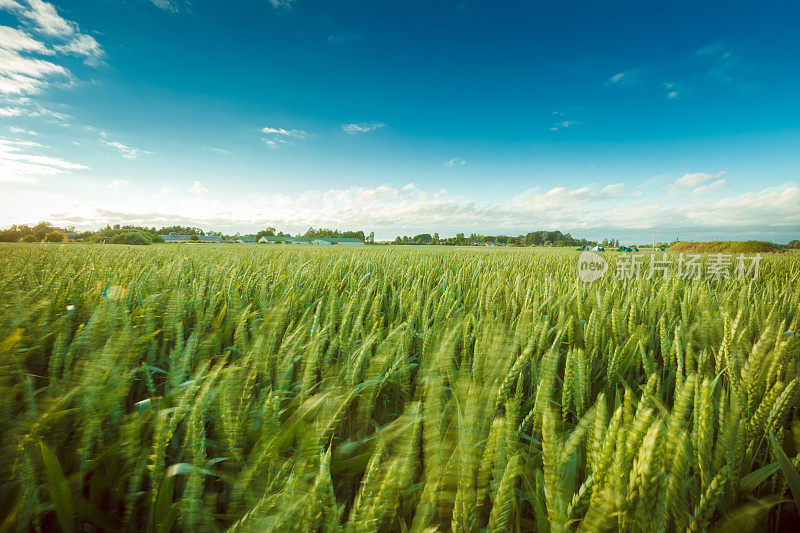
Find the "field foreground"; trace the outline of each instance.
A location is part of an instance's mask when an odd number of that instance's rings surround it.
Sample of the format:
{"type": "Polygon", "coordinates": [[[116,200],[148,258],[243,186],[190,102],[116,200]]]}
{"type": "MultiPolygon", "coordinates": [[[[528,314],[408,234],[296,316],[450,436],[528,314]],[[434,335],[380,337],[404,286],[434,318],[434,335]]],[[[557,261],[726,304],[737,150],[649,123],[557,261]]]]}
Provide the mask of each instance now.
{"type": "Polygon", "coordinates": [[[33,529],[77,531],[377,531],[568,531],[776,530],[798,525],[800,446],[799,390],[800,256],[766,256],[756,281],[632,280],[620,283],[610,276],[590,284],[576,281],[577,252],[366,247],[361,249],[250,246],[142,247],[3,245],[0,256],[0,531],[33,529]]]}

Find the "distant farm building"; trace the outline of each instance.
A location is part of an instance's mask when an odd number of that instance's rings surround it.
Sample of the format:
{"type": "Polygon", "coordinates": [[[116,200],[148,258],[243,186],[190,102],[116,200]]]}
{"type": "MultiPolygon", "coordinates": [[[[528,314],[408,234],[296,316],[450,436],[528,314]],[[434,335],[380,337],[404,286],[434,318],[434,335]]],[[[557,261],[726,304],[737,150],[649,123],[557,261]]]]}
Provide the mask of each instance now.
{"type": "Polygon", "coordinates": [[[280,236],[263,236],[257,242],[264,244],[302,244],[325,245],[365,245],[362,240],[355,238],[323,237],[302,237],[280,236]]]}
{"type": "Polygon", "coordinates": [[[255,236],[240,236],[237,240],[237,242],[245,244],[251,244],[256,242],[255,236]]]}

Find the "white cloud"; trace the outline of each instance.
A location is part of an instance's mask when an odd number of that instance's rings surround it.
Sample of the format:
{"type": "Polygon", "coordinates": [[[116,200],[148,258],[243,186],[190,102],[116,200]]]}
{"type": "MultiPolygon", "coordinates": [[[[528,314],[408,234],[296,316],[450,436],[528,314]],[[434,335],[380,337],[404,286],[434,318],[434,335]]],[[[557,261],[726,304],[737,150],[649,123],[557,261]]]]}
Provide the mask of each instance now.
{"type": "Polygon", "coordinates": [[[152,152],[149,152],[128,146],[116,141],[108,139],[108,134],[102,130],[99,134],[99,141],[105,145],[113,148],[120,152],[121,156],[126,159],[136,159],[140,153],[150,154],[152,152]]]}
{"type": "Polygon", "coordinates": [[[9,126],[8,128],[12,133],[30,135],[36,135],[36,132],[31,130],[25,130],[25,129],[14,126],[9,126]]]}
{"type": "Polygon", "coordinates": [[[279,9],[291,9],[293,6],[294,0],[269,0],[269,2],[274,8],[279,9]]]}
{"type": "Polygon", "coordinates": [[[47,2],[40,0],[27,0],[29,7],[22,12],[22,16],[32,21],[38,31],[50,36],[63,37],[68,37],[74,34],[77,30],[77,24],[61,17],[53,5],[47,2]]]}
{"type": "Polygon", "coordinates": [[[5,117],[21,116],[21,115],[25,114],[25,110],[20,108],[12,107],[4,107],[0,109],[0,116],[5,117]]]}
{"type": "Polygon", "coordinates": [[[580,123],[575,121],[569,120],[564,120],[555,123],[554,125],[550,127],[550,131],[557,131],[561,129],[567,128],[578,124],[580,123]]]}
{"type": "Polygon", "coordinates": [[[90,65],[97,64],[100,57],[104,56],[104,51],[97,41],[92,37],[88,35],[79,35],[64,45],[55,46],[55,50],[62,53],[69,53],[85,57],[85,62],[90,65]]]}
{"type": "Polygon", "coordinates": [[[112,180],[107,186],[108,188],[115,189],[124,189],[129,187],[130,185],[129,181],[125,180],[117,179],[116,180],[112,180]]]}
{"type": "Polygon", "coordinates": [[[87,64],[97,64],[104,53],[102,47],[93,37],[81,33],[77,24],[60,16],[52,4],[39,0],[27,0],[27,7],[19,3],[4,0],[0,7],[14,12],[25,30],[13,28],[9,26],[0,26],[0,94],[35,94],[40,92],[56,78],[71,78],[70,71],[55,62],[30,55],[35,54],[51,57],[57,53],[78,55],[84,57],[87,64]],[[30,32],[37,33],[49,41],[49,45],[34,38],[30,32]]]}
{"type": "Polygon", "coordinates": [[[625,71],[619,72],[613,75],[607,80],[606,85],[611,86],[619,86],[636,85],[640,83],[645,69],[639,68],[634,68],[625,71]]]}
{"type": "Polygon", "coordinates": [[[0,26],[0,47],[9,51],[18,51],[31,52],[48,55],[52,55],[53,51],[47,48],[45,44],[33,38],[27,34],[17,29],[6,26],[0,26]]]}
{"type": "Polygon", "coordinates": [[[709,195],[723,188],[726,184],[726,179],[719,179],[708,184],[698,186],[693,189],[690,194],[694,196],[709,195]]]}
{"type": "Polygon", "coordinates": [[[305,131],[296,129],[288,130],[281,128],[276,128],[267,126],[261,129],[261,132],[269,135],[273,135],[285,137],[292,137],[302,139],[307,137],[307,133],[305,131]]]}
{"type": "Polygon", "coordinates": [[[261,139],[270,149],[275,149],[282,144],[293,144],[289,139],[295,139],[299,140],[307,138],[308,134],[305,130],[294,129],[290,130],[268,126],[265,126],[260,131],[267,136],[261,139]]]}
{"type": "Polygon", "coordinates": [[[204,147],[204,149],[217,153],[225,155],[230,155],[230,151],[227,150],[219,147],[204,147]]]}
{"type": "Polygon", "coordinates": [[[626,188],[626,183],[616,183],[614,184],[610,184],[606,186],[601,189],[601,195],[608,197],[615,197],[620,195],[626,188]]]}
{"type": "Polygon", "coordinates": [[[722,171],[714,174],[701,172],[691,173],[686,173],[667,186],[668,189],[693,188],[703,185],[717,178],[719,178],[726,174],[726,171],[722,171]]]}
{"type": "Polygon", "coordinates": [[[50,190],[18,188],[10,203],[12,211],[0,213],[0,224],[42,219],[83,226],[120,222],[153,225],[178,223],[234,231],[249,231],[267,224],[295,232],[313,226],[368,229],[383,237],[436,231],[444,235],[463,232],[520,234],[535,229],[558,229],[591,238],[634,232],[646,241],[654,234],[687,237],[698,232],[733,238],[746,236],[784,235],[788,238],[800,232],[800,186],[792,183],[735,195],[725,195],[723,187],[713,196],[684,194],[678,198],[666,191],[651,188],[640,198],[622,183],[529,189],[501,202],[480,203],[442,191],[429,192],[412,183],[401,186],[386,185],[310,191],[293,195],[281,192],[241,194],[207,194],[205,185],[198,181],[191,186],[191,193],[179,199],[165,191],[132,189],[123,195],[109,193],[104,197],[72,192],[49,196],[50,190]],[[14,211],[16,205],[25,206],[14,211]]]}
{"type": "Polygon", "coordinates": [[[67,120],[71,116],[61,113],[55,112],[40,105],[29,98],[9,95],[3,95],[2,100],[7,104],[11,104],[4,107],[0,107],[0,117],[15,117],[19,116],[32,117],[41,117],[59,120],[67,120]]]}
{"type": "Polygon", "coordinates": [[[200,181],[195,180],[189,190],[191,194],[200,196],[205,195],[209,190],[205,187],[204,187],[200,181]]]}
{"type": "Polygon", "coordinates": [[[12,94],[33,93],[39,92],[51,76],[68,76],[68,71],[62,67],[49,61],[23,56],[16,51],[0,49],[0,93],[12,94]]]}
{"type": "Polygon", "coordinates": [[[342,130],[347,133],[351,135],[355,135],[363,133],[367,133],[386,127],[386,123],[378,122],[368,123],[358,123],[342,124],[342,130]]]}
{"type": "Polygon", "coordinates": [[[0,0],[0,9],[5,9],[11,11],[22,10],[23,6],[14,0],[0,0]]]}
{"type": "Polygon", "coordinates": [[[457,157],[455,157],[443,163],[445,167],[450,168],[457,166],[462,166],[466,164],[465,160],[461,159],[457,157]]]}
{"type": "Polygon", "coordinates": [[[721,227],[737,228],[782,226],[789,229],[795,233],[800,229],[800,212],[797,208],[800,203],[800,187],[789,184],[778,187],[768,188],[732,197],[723,198],[716,201],[686,210],[691,223],[721,227]]]}
{"type": "Polygon", "coordinates": [[[35,183],[43,176],[51,176],[89,168],[84,165],[70,162],[59,158],[40,155],[31,152],[46,147],[31,141],[14,141],[0,138],[0,182],[35,183]]]}
{"type": "Polygon", "coordinates": [[[178,12],[178,7],[174,2],[170,0],[151,0],[152,4],[162,9],[173,12],[178,12]]]}

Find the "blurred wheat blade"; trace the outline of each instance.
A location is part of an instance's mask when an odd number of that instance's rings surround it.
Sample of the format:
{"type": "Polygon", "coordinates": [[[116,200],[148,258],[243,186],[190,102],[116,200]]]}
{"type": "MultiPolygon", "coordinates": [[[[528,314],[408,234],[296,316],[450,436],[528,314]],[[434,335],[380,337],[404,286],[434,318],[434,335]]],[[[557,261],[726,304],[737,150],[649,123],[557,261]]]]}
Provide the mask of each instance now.
{"type": "Polygon", "coordinates": [[[799,524],[800,467],[800,257],[793,255],[766,257],[756,281],[633,280],[619,283],[611,276],[588,285],[576,281],[574,251],[364,247],[360,249],[288,247],[121,248],[2,245],[0,253],[0,530],[163,531],[356,531],[775,530],[799,524]]]}

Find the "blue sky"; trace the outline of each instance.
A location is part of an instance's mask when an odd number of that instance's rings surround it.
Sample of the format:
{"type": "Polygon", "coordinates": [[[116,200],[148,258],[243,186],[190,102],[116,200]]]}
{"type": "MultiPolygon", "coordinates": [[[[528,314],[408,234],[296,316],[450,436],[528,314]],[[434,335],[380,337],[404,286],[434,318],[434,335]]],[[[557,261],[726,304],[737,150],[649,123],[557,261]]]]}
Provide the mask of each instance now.
{"type": "Polygon", "coordinates": [[[120,223],[159,225],[184,223],[236,233],[271,225],[296,232],[311,225],[374,230],[379,239],[421,232],[507,234],[554,228],[591,238],[658,239],[762,238],[784,242],[800,235],[800,66],[800,5],[787,2],[502,2],[330,2],[306,0],[244,0],[235,3],[193,0],[91,0],[49,3],[39,0],[0,0],[0,225],[44,219],[81,228],[120,223]]]}

